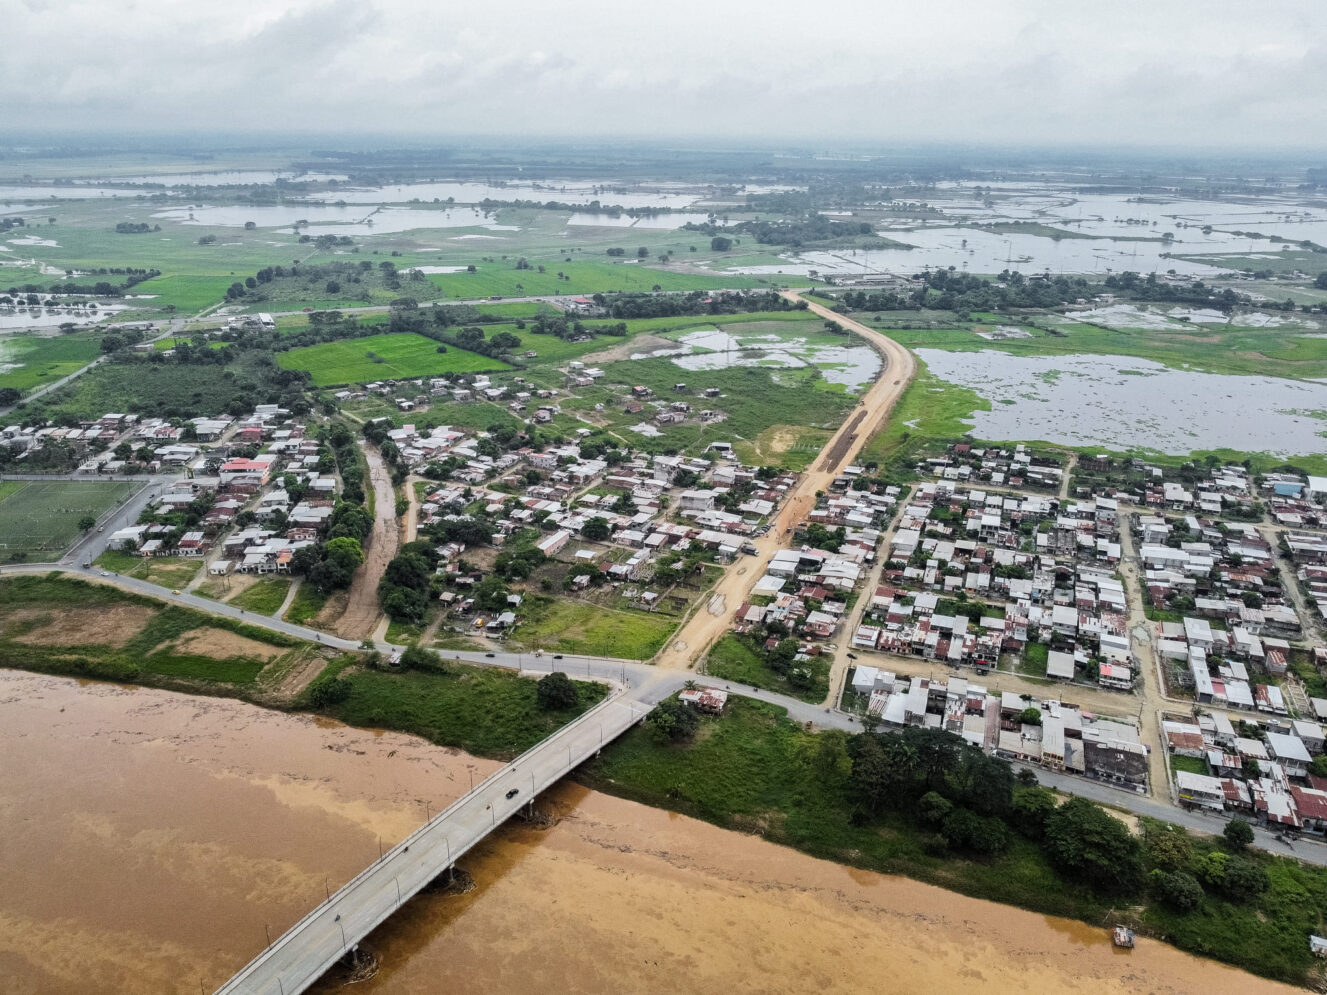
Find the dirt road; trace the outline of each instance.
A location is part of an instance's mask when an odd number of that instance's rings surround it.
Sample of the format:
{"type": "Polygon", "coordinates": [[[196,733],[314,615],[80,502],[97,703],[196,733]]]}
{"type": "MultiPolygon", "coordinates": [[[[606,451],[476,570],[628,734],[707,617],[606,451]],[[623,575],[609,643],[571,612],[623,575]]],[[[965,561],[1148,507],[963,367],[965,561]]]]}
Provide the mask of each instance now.
{"type": "Polygon", "coordinates": [[[377,597],[377,588],[388,564],[395,556],[400,545],[401,533],[395,510],[395,495],[388,470],[375,447],[364,446],[369,472],[369,480],[375,494],[375,511],[372,531],[365,545],[366,559],[355,574],[345,607],[339,618],[330,623],[333,632],[345,639],[362,639],[371,637],[379,626],[382,616],[377,597]]]}
{"type": "MultiPolygon", "coordinates": [[[[697,611],[655,659],[659,666],[675,669],[692,669],[710,645],[726,632],[733,613],[743,602],[771,556],[787,543],[786,531],[805,519],[815,504],[817,491],[827,490],[834,478],[852,461],[868,439],[885,424],[889,412],[917,371],[914,358],[908,350],[879,332],[816,303],[808,303],[811,312],[846,327],[871,344],[885,358],[882,373],[823,448],[819,459],[804,473],[766,535],[754,541],[758,555],[743,558],[735,567],[727,571],[716,587],[708,605],[697,611]]],[[[782,293],[787,300],[801,300],[795,292],[782,293]]]]}

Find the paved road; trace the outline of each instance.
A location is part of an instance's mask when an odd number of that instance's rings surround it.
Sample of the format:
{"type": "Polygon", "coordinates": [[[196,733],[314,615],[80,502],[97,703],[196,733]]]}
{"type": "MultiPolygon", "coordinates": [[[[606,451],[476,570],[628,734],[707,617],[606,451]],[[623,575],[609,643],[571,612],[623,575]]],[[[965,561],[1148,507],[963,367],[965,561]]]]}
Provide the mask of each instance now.
{"type": "Polygon", "coordinates": [[[292,995],[308,987],[373,929],[537,795],[600,750],[648,712],[648,706],[633,700],[633,690],[623,690],[532,748],[431,819],[296,924],[217,991],[221,995],[292,995]]]}

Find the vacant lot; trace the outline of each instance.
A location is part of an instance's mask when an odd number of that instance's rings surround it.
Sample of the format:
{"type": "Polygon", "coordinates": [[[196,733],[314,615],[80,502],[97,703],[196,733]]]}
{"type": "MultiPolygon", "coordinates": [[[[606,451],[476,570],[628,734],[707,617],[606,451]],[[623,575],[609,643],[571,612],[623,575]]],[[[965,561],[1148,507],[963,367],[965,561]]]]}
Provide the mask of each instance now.
{"type": "Polygon", "coordinates": [[[712,647],[705,665],[705,673],[714,678],[776,691],[814,702],[823,701],[829,692],[828,680],[831,661],[830,657],[816,657],[795,665],[806,674],[793,677],[790,673],[780,673],[772,668],[761,653],[736,635],[727,634],[712,647]]]}
{"type": "Polygon", "coordinates": [[[25,393],[55,381],[81,368],[99,355],[101,333],[78,332],[73,334],[54,336],[28,335],[11,335],[0,338],[0,387],[14,387],[25,393]]]}
{"type": "MultiPolygon", "coordinates": [[[[352,686],[348,699],[326,710],[351,725],[369,728],[387,728],[419,735],[441,745],[460,748],[474,754],[505,759],[514,757],[549,735],[602,698],[607,689],[603,684],[576,682],[580,701],[569,709],[549,711],[537,706],[537,681],[503,670],[448,663],[442,672],[385,673],[380,671],[352,669],[342,673],[352,686]]],[[[332,663],[329,672],[341,671],[344,664],[332,663]]]]}
{"type": "Polygon", "coordinates": [[[679,622],[678,616],[645,612],[615,610],[568,599],[528,596],[521,608],[522,620],[509,641],[512,648],[541,649],[556,652],[639,660],[649,659],[662,647],[679,622]]]}
{"type": "Polygon", "coordinates": [[[25,576],[0,579],[0,603],[8,608],[0,624],[0,657],[9,665],[40,671],[146,683],[212,682],[236,685],[252,685],[267,665],[277,667],[299,643],[294,639],[124,592],[110,586],[56,576],[25,576]]]}
{"type": "Polygon", "coordinates": [[[96,519],[128,498],[140,485],[128,482],[68,481],[0,481],[0,560],[56,561],[79,535],[78,522],[85,517],[96,519]]]}
{"type": "Polygon", "coordinates": [[[277,355],[278,363],[284,369],[309,371],[316,385],[364,383],[380,380],[439,375],[448,372],[468,372],[509,369],[506,363],[447,345],[446,352],[439,352],[439,343],[411,332],[371,336],[299,348],[277,355]]]}

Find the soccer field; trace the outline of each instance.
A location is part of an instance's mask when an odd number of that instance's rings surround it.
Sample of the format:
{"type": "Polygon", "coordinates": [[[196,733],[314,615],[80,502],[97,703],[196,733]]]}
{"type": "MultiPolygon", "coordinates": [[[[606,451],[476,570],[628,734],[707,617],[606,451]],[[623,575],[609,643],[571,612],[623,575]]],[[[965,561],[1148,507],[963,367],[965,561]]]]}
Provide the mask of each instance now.
{"type": "Polygon", "coordinates": [[[97,481],[0,481],[0,562],[27,561],[43,562],[57,560],[79,536],[78,522],[85,516],[100,520],[101,516],[124,501],[142,485],[131,482],[97,481]]]}

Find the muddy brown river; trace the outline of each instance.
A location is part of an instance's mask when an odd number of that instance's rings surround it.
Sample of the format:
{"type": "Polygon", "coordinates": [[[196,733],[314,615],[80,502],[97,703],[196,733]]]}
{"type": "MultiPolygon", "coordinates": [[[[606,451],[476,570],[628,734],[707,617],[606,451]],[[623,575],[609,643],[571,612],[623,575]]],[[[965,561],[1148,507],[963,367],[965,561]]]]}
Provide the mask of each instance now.
{"type": "MultiPolygon", "coordinates": [[[[358,730],[235,702],[0,671],[0,991],[7,993],[210,992],[311,906],[436,810],[496,765],[397,734],[358,730]]],[[[387,993],[617,992],[994,991],[1237,993],[1292,990],[1146,940],[1131,952],[1115,952],[1102,930],[964,897],[909,880],[853,870],[669,813],[565,785],[546,795],[543,806],[559,816],[552,828],[509,826],[463,862],[478,887],[464,895],[422,894],[368,939],[382,970],[353,991],[387,993]]],[[[317,991],[337,990],[326,978],[317,991]]]]}

